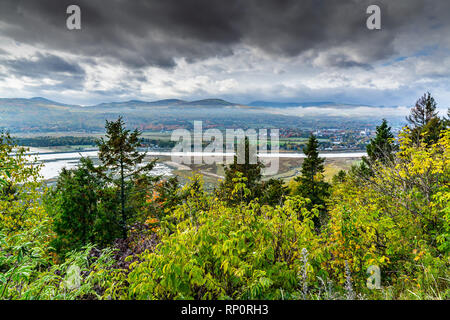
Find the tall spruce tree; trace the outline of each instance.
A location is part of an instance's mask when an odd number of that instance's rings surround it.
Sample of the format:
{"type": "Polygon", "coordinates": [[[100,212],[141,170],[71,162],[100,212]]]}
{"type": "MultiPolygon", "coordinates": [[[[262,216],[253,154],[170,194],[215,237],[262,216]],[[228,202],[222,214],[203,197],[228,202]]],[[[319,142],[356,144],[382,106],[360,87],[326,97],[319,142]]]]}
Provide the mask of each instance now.
{"type": "Polygon", "coordinates": [[[419,99],[411,110],[411,114],[406,117],[411,126],[411,136],[414,143],[419,144],[423,140],[429,145],[438,141],[441,132],[445,127],[445,122],[438,117],[438,112],[436,111],[437,105],[435,100],[428,91],[419,99]]]}
{"type": "Polygon", "coordinates": [[[231,193],[234,188],[235,182],[234,180],[238,177],[238,175],[246,179],[245,184],[246,188],[250,190],[250,194],[247,198],[248,201],[261,196],[261,181],[263,164],[258,160],[254,163],[250,163],[251,156],[250,143],[247,136],[243,142],[245,155],[240,158],[246,159],[241,163],[238,161],[241,148],[236,148],[236,153],[234,157],[234,162],[229,166],[224,168],[225,174],[225,178],[219,187],[219,193],[223,199],[231,203],[233,202],[231,199],[231,193]]]}
{"type": "Polygon", "coordinates": [[[138,148],[140,145],[140,132],[136,129],[132,131],[125,129],[124,123],[121,116],[115,121],[106,121],[106,138],[102,138],[98,141],[99,151],[99,159],[102,164],[100,168],[120,190],[122,236],[126,239],[127,233],[126,225],[127,221],[126,208],[126,180],[132,178],[136,178],[140,175],[148,172],[154,167],[155,161],[150,162],[145,165],[141,165],[145,157],[145,153],[139,152],[138,148]]]}
{"type": "Polygon", "coordinates": [[[111,194],[106,181],[102,176],[98,174],[91,159],[87,158],[81,158],[77,168],[71,169],[64,168],[58,177],[57,184],[55,188],[51,191],[50,196],[46,201],[48,210],[53,214],[53,229],[56,233],[56,237],[52,242],[52,246],[60,253],[64,253],[70,250],[78,249],[89,243],[102,246],[108,244],[121,235],[120,217],[117,211],[118,207],[117,198],[115,194],[111,194]]]}
{"type": "MultiPolygon", "coordinates": [[[[325,159],[319,157],[318,146],[319,144],[317,139],[312,133],[303,151],[306,156],[302,165],[301,176],[296,178],[296,180],[299,184],[296,193],[311,200],[308,210],[309,209],[316,205],[321,207],[319,211],[322,215],[326,212],[326,199],[329,195],[329,184],[323,180],[324,164],[325,159]]],[[[319,227],[321,218],[320,217],[313,222],[319,227]]]]}
{"type": "Polygon", "coordinates": [[[426,125],[431,119],[437,117],[436,109],[437,105],[434,99],[428,91],[418,100],[415,105],[411,110],[411,114],[406,117],[407,121],[412,124],[414,128],[418,127],[422,127],[426,125]]]}
{"type": "Polygon", "coordinates": [[[375,138],[371,139],[369,144],[366,147],[368,158],[364,157],[363,160],[369,166],[376,161],[380,161],[385,164],[388,162],[393,160],[394,154],[397,150],[397,146],[394,142],[394,136],[391,131],[391,127],[389,127],[386,119],[383,119],[381,125],[376,127],[376,134],[375,138]]]}

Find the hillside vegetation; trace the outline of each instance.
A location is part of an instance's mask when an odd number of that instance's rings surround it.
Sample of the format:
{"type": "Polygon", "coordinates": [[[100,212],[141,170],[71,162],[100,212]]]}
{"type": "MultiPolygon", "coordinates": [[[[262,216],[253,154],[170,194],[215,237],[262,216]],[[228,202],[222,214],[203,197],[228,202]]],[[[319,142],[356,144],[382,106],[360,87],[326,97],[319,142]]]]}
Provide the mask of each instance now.
{"type": "Polygon", "coordinates": [[[76,169],[63,170],[55,188],[47,189],[39,180],[39,166],[30,167],[23,147],[11,156],[15,144],[6,132],[0,136],[0,299],[450,299],[449,255],[450,247],[450,132],[447,119],[440,119],[435,112],[436,104],[430,95],[424,95],[412,110],[408,126],[403,129],[398,140],[394,139],[387,121],[382,122],[367,149],[368,156],[349,170],[337,173],[330,183],[325,181],[323,161],[318,155],[316,138],[311,135],[304,150],[306,155],[301,174],[288,187],[280,180],[261,181],[261,164],[235,163],[225,168],[225,178],[214,192],[205,192],[201,177],[195,176],[183,186],[175,179],[154,178],[148,175],[154,163],[142,164],[143,157],[136,152],[140,132],[127,130],[122,119],[106,122],[106,137],[97,142],[101,153],[99,166],[84,158],[76,169]]]}

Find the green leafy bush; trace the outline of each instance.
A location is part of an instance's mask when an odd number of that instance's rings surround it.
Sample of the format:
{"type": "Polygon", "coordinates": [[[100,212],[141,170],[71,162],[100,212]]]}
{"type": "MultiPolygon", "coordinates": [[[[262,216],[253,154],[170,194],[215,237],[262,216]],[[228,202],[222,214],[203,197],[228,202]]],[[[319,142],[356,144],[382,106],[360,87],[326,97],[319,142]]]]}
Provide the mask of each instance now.
{"type": "Polygon", "coordinates": [[[312,218],[317,212],[312,213],[304,208],[305,201],[298,197],[288,198],[282,207],[261,206],[254,202],[236,207],[230,207],[216,199],[201,196],[202,191],[198,191],[182,205],[173,210],[172,215],[162,222],[161,242],[153,252],[147,253],[142,256],[143,261],[135,264],[128,278],[130,284],[128,298],[150,299],[280,299],[283,294],[285,298],[299,296],[299,276],[303,265],[300,259],[302,249],[314,246],[314,238],[312,218]]]}

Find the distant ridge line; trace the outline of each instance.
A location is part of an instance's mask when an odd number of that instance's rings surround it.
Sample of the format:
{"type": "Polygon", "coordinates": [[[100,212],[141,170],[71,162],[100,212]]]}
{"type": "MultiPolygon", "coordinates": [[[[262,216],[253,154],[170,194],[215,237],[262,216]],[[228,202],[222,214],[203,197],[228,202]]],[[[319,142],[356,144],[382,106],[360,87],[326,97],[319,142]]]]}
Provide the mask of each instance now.
{"type": "MultiPolygon", "coordinates": [[[[328,101],[289,102],[283,102],[256,100],[246,104],[244,103],[236,103],[217,98],[210,98],[191,101],[178,99],[164,99],[152,101],[139,100],[135,99],[124,101],[118,101],[104,102],[93,105],[89,105],[83,106],[75,104],[62,103],[42,97],[35,97],[31,98],[0,98],[0,105],[7,105],[12,106],[15,104],[35,106],[35,107],[44,106],[55,106],[79,108],[93,109],[98,108],[119,108],[158,107],[217,107],[230,107],[234,106],[243,107],[257,107],[280,108],[303,107],[311,107],[330,106],[334,107],[347,106],[360,106],[375,107],[370,105],[360,104],[356,104],[328,101]]],[[[386,106],[377,106],[381,108],[386,106]]]]}

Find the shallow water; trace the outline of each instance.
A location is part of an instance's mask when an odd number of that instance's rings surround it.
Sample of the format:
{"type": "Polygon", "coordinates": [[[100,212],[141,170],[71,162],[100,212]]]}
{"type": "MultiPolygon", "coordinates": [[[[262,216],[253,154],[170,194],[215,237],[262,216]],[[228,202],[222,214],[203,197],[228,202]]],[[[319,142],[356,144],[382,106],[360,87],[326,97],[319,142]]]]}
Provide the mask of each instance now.
{"type": "MultiPolygon", "coordinates": [[[[30,161],[35,162],[42,163],[41,174],[44,180],[47,180],[57,178],[63,168],[71,169],[76,167],[81,157],[88,157],[93,159],[97,159],[98,151],[55,153],[47,153],[41,152],[44,150],[38,150],[42,153],[33,153],[34,150],[31,151],[33,152],[29,153],[30,161]]],[[[172,169],[168,166],[164,164],[160,163],[156,163],[154,168],[150,172],[151,175],[168,176],[172,176],[172,169]]]]}
{"type": "MultiPolygon", "coordinates": [[[[43,163],[41,174],[45,180],[56,178],[64,167],[68,169],[75,168],[77,165],[81,157],[89,157],[97,160],[98,151],[71,152],[51,153],[44,153],[42,149],[38,150],[32,150],[29,154],[31,158],[35,158],[38,162],[43,163]]],[[[232,153],[213,153],[191,152],[186,153],[176,152],[165,152],[151,151],[146,153],[149,156],[211,156],[232,156],[232,153]]],[[[367,154],[362,152],[344,152],[342,153],[321,153],[320,156],[326,158],[360,158],[367,154]]],[[[285,158],[303,158],[306,156],[302,153],[269,153],[257,155],[262,158],[272,158],[276,157],[285,158]]],[[[172,176],[172,169],[168,166],[162,163],[157,163],[151,173],[153,175],[172,176]]]]}

